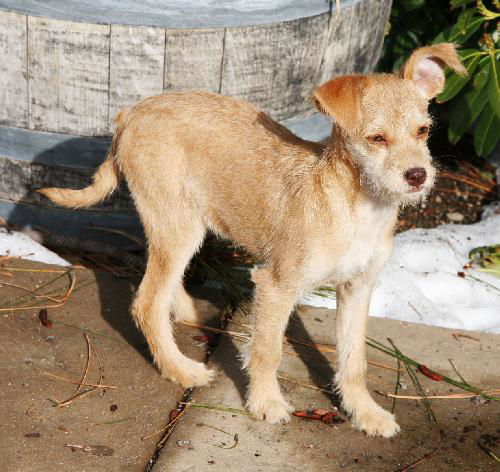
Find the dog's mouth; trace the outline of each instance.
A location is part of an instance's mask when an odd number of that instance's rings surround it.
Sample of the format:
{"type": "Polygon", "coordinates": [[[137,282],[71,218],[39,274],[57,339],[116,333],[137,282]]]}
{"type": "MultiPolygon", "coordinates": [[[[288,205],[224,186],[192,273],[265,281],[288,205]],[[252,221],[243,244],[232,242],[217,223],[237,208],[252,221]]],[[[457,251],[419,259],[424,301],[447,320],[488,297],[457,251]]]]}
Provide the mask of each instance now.
{"type": "Polygon", "coordinates": [[[422,185],[413,186],[408,189],[410,190],[407,190],[407,193],[416,193],[422,191],[424,187],[423,183],[422,185]]]}

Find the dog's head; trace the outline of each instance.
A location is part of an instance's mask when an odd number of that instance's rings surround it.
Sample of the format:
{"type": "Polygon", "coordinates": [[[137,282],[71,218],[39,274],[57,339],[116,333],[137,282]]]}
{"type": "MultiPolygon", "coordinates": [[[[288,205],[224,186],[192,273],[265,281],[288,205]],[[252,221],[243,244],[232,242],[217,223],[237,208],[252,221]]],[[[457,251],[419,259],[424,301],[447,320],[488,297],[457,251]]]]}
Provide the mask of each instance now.
{"type": "Polygon", "coordinates": [[[431,122],[428,112],[428,102],[443,90],[445,81],[444,68],[447,66],[464,75],[465,70],[452,44],[439,44],[418,49],[414,52],[401,70],[392,74],[359,75],[340,77],[323,84],[314,91],[313,99],[319,110],[333,118],[347,149],[359,170],[364,188],[375,196],[405,204],[416,203],[426,196],[433,184],[435,172],[427,145],[427,140],[431,122]]]}

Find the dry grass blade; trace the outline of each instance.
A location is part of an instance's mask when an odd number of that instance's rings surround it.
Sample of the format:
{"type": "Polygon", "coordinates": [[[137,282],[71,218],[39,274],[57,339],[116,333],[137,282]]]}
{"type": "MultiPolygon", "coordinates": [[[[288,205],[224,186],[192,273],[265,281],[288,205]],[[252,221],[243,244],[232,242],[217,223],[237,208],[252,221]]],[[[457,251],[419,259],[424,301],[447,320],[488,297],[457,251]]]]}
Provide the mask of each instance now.
{"type": "Polygon", "coordinates": [[[102,385],[103,373],[102,363],[99,355],[96,349],[93,345],[88,335],[84,332],[84,337],[87,343],[87,359],[85,369],[80,382],[73,396],[66,400],[61,402],[56,402],[54,406],[57,408],[59,408],[70,405],[72,403],[76,400],[85,396],[92,392],[102,385]],[[91,387],[85,390],[81,391],[80,390],[84,385],[85,380],[88,372],[91,360],[92,353],[96,356],[97,362],[98,360],[99,379],[96,386],[91,387]]]}
{"type": "MultiPolygon", "coordinates": [[[[17,285],[17,288],[21,288],[34,294],[33,298],[40,299],[48,299],[55,303],[52,305],[38,306],[40,305],[30,306],[24,306],[20,307],[15,305],[8,307],[4,308],[0,308],[0,312],[10,312],[35,309],[33,308],[40,309],[45,308],[45,309],[61,307],[66,303],[69,298],[75,287],[76,282],[76,278],[75,274],[71,271],[66,271],[63,275],[68,274],[71,280],[70,285],[65,294],[60,299],[46,295],[36,295],[37,291],[44,287],[43,286],[34,291],[25,288],[17,285]]],[[[7,284],[4,282],[0,282],[2,284],[7,284]]],[[[57,277],[57,279],[61,277],[57,277]]],[[[52,281],[48,283],[52,283],[52,281]]]]}
{"type": "Polygon", "coordinates": [[[185,413],[186,412],[188,407],[189,407],[189,403],[184,403],[185,407],[178,415],[165,426],[162,428],[156,431],[145,436],[141,437],[141,440],[144,440],[161,433],[168,429],[173,427],[181,418],[185,413]]]}
{"type": "Polygon", "coordinates": [[[84,337],[86,341],[87,347],[87,359],[85,368],[81,379],[76,389],[75,394],[75,396],[79,392],[86,380],[86,379],[91,362],[91,353],[90,340],[87,334],[85,333],[84,332],[84,337]]]}
{"type": "MultiPolygon", "coordinates": [[[[472,393],[456,393],[454,394],[438,395],[426,396],[427,400],[438,399],[466,399],[476,397],[479,395],[472,393]]],[[[376,391],[376,393],[389,398],[405,399],[410,400],[422,400],[425,398],[421,396],[405,395],[398,395],[386,392],[376,391]]],[[[500,389],[485,391],[483,392],[489,395],[493,395],[500,394],[500,389]]]]}
{"type": "Polygon", "coordinates": [[[118,388],[117,386],[102,384],[83,383],[80,381],[78,381],[70,379],[54,374],[50,372],[44,371],[43,374],[60,380],[65,382],[77,385],[80,385],[88,387],[105,388],[110,389],[114,389],[118,388]]]}
{"type": "Polygon", "coordinates": [[[125,231],[117,229],[111,228],[102,227],[94,226],[88,226],[90,227],[86,227],[83,229],[88,229],[101,231],[110,233],[117,234],[124,236],[124,237],[133,241],[142,247],[145,247],[145,242],[139,238],[125,231]]]}
{"type": "MultiPolygon", "coordinates": [[[[236,339],[241,341],[246,342],[250,339],[250,334],[243,332],[239,332],[229,331],[204,325],[188,322],[182,322],[182,324],[191,327],[209,331],[236,339]]],[[[312,343],[290,336],[285,336],[285,340],[286,344],[290,345],[294,343],[307,347],[312,351],[317,351],[328,353],[336,353],[336,349],[330,345],[312,343]]],[[[399,371],[395,368],[378,362],[368,360],[367,362],[372,365],[393,371],[399,371]]],[[[235,323],[241,326],[246,327],[249,325],[244,325],[240,323],[235,323]]],[[[290,351],[285,351],[289,354],[295,354],[290,351]]],[[[311,355],[315,354],[312,352],[311,355]]]]}
{"type": "Polygon", "coordinates": [[[127,342],[107,335],[99,332],[80,327],[79,326],[64,322],[60,320],[51,320],[56,324],[60,324],[64,326],[79,330],[80,331],[91,334],[91,335],[103,337],[108,339],[126,346],[130,347],[131,346],[127,342]]]}
{"type": "Polygon", "coordinates": [[[447,178],[464,183],[472,187],[482,191],[488,193],[492,191],[495,185],[489,184],[484,184],[476,181],[468,177],[449,172],[441,172],[441,177],[447,178]]]}
{"type": "MultiPolygon", "coordinates": [[[[3,266],[2,268],[6,270],[8,270],[16,272],[22,272],[43,273],[59,273],[64,274],[68,272],[68,270],[60,269],[44,269],[24,268],[20,268],[3,266]]],[[[85,269],[84,267],[71,265],[71,269],[85,269]]]]}
{"type": "Polygon", "coordinates": [[[418,394],[422,397],[422,401],[427,413],[427,416],[430,423],[434,422],[437,423],[437,419],[427,398],[425,391],[416,375],[411,366],[401,352],[390,338],[387,339],[393,347],[394,350],[398,356],[403,362],[409,377],[411,380],[418,394]]]}
{"type": "Polygon", "coordinates": [[[62,301],[60,300],[50,296],[41,294],[37,294],[37,292],[28,288],[15,284],[9,283],[4,281],[0,281],[0,285],[2,285],[22,290],[31,294],[35,295],[35,298],[44,299],[51,301],[55,303],[59,303],[62,301]]]}
{"type": "Polygon", "coordinates": [[[397,358],[397,366],[398,370],[397,375],[395,388],[392,406],[391,411],[392,414],[394,414],[396,404],[396,400],[400,383],[400,381],[401,371],[400,373],[401,362],[399,358],[397,358]]]}
{"type": "Polygon", "coordinates": [[[179,402],[180,405],[188,405],[192,407],[221,411],[238,414],[243,415],[250,416],[250,412],[246,410],[229,407],[224,406],[220,405],[213,405],[204,403],[192,402],[179,402]]]}
{"type": "Polygon", "coordinates": [[[292,379],[279,375],[277,375],[277,378],[281,380],[301,386],[307,388],[323,392],[330,395],[332,394],[332,391],[315,386],[314,385],[308,384],[292,379]]]}

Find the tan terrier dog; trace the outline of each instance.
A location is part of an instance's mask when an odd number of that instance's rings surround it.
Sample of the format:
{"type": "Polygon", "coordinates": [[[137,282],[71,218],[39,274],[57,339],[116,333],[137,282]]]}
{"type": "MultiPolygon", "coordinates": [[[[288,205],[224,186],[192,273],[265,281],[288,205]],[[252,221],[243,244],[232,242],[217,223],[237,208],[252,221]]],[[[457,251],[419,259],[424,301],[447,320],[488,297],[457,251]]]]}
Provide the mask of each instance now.
{"type": "Polygon", "coordinates": [[[446,65],[460,73],[466,73],[452,44],[440,44],[416,50],[400,72],[392,74],[357,75],[335,78],[316,89],[313,98],[317,108],[334,119],[332,135],[327,145],[302,140],[247,102],[204,92],[167,93],[147,99],[117,115],[117,127],[108,156],[95,175],[93,184],[82,190],[47,188],[39,191],[58,204],[71,208],[86,207],[101,201],[118,187],[120,174],[125,177],[148,237],[148,266],[132,308],[133,317],[143,332],[162,375],[187,387],[206,385],[214,375],[205,365],[183,356],[174,341],[169,312],[178,320],[197,320],[193,302],[182,286],[183,273],[208,231],[230,239],[253,254],[262,264],[251,272],[255,287],[252,310],[255,318],[251,347],[246,363],[250,379],[247,406],[254,416],[272,423],[287,422],[292,408],[282,396],[276,375],[282,353],[282,340],[289,316],[300,295],[328,280],[336,284],[338,301],[336,337],[338,361],[335,383],[355,427],[369,434],[390,437],[400,430],[393,415],[381,408],[371,397],[366,386],[365,331],[371,292],[378,273],[390,254],[399,205],[421,202],[432,187],[435,175],[426,141],[431,123],[427,110],[429,101],[443,90],[445,79],[443,70],[446,65]]]}

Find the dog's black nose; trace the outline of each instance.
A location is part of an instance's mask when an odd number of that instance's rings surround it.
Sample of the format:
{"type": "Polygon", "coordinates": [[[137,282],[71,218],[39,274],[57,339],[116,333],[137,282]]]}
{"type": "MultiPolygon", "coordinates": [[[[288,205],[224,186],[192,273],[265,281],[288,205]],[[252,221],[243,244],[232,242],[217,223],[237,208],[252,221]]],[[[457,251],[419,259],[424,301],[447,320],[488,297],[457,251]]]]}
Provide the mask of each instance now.
{"type": "Polygon", "coordinates": [[[421,185],[425,182],[426,178],[426,170],[423,168],[412,168],[405,172],[404,176],[406,180],[411,186],[416,187],[420,186],[421,185]]]}

